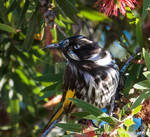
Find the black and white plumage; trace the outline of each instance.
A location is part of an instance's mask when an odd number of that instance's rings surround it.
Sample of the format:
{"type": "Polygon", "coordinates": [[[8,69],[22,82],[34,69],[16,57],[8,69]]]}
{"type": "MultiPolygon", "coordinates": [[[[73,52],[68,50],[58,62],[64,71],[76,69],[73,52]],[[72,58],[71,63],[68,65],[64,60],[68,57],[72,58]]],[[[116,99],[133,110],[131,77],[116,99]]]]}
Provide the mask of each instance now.
{"type": "Polygon", "coordinates": [[[115,60],[114,60],[109,52],[105,50],[100,47],[95,43],[82,36],[75,36],[77,37],[72,37],[63,41],[65,43],[65,47],[62,51],[68,62],[64,76],[64,94],[69,89],[75,89],[76,93],[76,95],[80,100],[80,98],[97,107],[100,108],[107,106],[110,103],[111,99],[114,95],[118,86],[119,76],[119,71],[118,67],[115,63],[115,60]]]}
{"type": "MultiPolygon", "coordinates": [[[[64,74],[63,95],[63,101],[65,100],[68,90],[71,89],[72,91],[75,90],[75,95],[76,97],[85,101],[97,107],[97,108],[101,108],[105,107],[110,104],[111,100],[115,94],[118,86],[119,78],[119,69],[114,60],[109,52],[100,47],[94,42],[89,40],[85,37],[81,35],[77,35],[79,36],[74,36],[66,39],[57,44],[53,44],[46,47],[47,48],[56,48],[60,50],[63,54],[67,61],[67,64],[66,69],[64,74]]],[[[56,118],[52,118],[53,120],[51,121],[54,121],[58,116],[56,118]]],[[[58,113],[62,113],[62,109],[61,112],[58,111],[58,113]]],[[[65,108],[63,109],[67,109],[69,108],[65,108]]]]}

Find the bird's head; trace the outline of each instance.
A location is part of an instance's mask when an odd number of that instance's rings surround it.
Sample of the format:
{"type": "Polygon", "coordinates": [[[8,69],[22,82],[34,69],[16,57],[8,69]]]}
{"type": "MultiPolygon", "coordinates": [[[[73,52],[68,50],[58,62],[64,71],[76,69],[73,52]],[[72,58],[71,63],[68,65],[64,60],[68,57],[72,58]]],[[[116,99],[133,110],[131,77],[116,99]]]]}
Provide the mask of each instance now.
{"type": "Polygon", "coordinates": [[[65,39],[61,41],[60,42],[55,44],[51,44],[45,47],[45,48],[49,48],[54,49],[54,48],[60,50],[68,60],[72,60],[79,61],[86,60],[92,56],[94,53],[95,55],[98,50],[99,52],[99,47],[95,46],[95,43],[93,41],[89,40],[84,36],[80,35],[76,35],[78,36],[73,36],[65,39]]]}
{"type": "Polygon", "coordinates": [[[82,61],[80,62],[85,63],[87,64],[91,63],[98,66],[107,66],[113,63],[114,64],[113,60],[112,62],[112,57],[110,53],[99,46],[94,42],[88,39],[85,36],[79,35],[75,36],[73,36],[65,39],[56,44],[52,44],[45,47],[46,48],[55,48],[61,51],[67,60],[71,62],[77,62],[82,61]]]}

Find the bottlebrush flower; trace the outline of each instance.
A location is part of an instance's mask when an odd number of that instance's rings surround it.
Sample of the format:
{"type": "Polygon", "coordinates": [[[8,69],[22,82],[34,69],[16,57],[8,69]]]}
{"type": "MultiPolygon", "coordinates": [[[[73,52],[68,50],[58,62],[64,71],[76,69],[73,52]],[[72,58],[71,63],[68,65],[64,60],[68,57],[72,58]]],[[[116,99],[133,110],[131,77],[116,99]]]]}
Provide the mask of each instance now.
{"type": "Polygon", "coordinates": [[[87,122],[88,128],[83,128],[83,134],[82,135],[76,134],[75,133],[75,137],[97,137],[93,129],[92,130],[92,125],[89,121],[87,122]]]}
{"type": "Polygon", "coordinates": [[[135,8],[135,4],[138,2],[135,0],[98,0],[95,4],[98,8],[100,12],[104,12],[105,14],[109,16],[113,15],[117,16],[118,10],[119,8],[120,13],[124,15],[124,16],[126,15],[126,11],[125,8],[128,7],[131,9],[134,9],[135,8]]]}

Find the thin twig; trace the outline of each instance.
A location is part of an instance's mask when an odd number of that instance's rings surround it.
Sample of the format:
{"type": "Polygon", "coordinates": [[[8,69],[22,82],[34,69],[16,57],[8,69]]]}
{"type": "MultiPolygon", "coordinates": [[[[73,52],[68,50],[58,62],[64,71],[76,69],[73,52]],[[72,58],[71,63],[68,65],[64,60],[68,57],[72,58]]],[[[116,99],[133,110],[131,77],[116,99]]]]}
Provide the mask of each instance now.
{"type": "Polygon", "coordinates": [[[125,44],[121,42],[119,42],[120,46],[124,48],[131,56],[132,54],[130,50],[128,50],[127,46],[123,45],[125,44]]]}
{"type": "Polygon", "coordinates": [[[123,127],[124,123],[124,121],[126,121],[128,119],[134,118],[133,117],[132,113],[131,115],[130,115],[120,122],[120,124],[116,126],[114,130],[110,135],[110,137],[112,137],[117,134],[117,131],[119,127],[123,127]]]}
{"type": "Polygon", "coordinates": [[[124,73],[125,69],[127,68],[129,64],[136,56],[140,51],[138,46],[136,49],[136,53],[135,54],[130,56],[128,59],[128,60],[125,64],[120,71],[120,73],[124,73]]]}
{"type": "Polygon", "coordinates": [[[61,34],[62,32],[62,34],[66,39],[67,37],[67,35],[61,28],[58,24],[54,23],[56,26],[56,27],[61,34]]]}

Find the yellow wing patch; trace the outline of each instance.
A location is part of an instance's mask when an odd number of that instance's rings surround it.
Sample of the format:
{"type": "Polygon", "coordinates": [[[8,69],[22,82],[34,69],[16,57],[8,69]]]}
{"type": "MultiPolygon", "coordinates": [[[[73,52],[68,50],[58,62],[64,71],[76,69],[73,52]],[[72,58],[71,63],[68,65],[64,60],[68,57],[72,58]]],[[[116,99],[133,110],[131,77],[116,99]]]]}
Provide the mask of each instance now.
{"type": "Polygon", "coordinates": [[[71,98],[75,98],[76,97],[75,94],[75,90],[71,91],[73,90],[68,89],[66,93],[65,99],[61,108],[59,108],[59,109],[51,119],[48,123],[46,127],[47,130],[49,126],[57,119],[63,114],[66,109],[68,109],[68,107],[72,107],[73,106],[73,102],[68,99],[71,98]]]}
{"type": "Polygon", "coordinates": [[[68,91],[66,93],[65,99],[63,104],[63,108],[65,108],[69,106],[71,102],[72,104],[73,102],[68,99],[71,98],[75,98],[75,90],[72,90],[68,89],[68,91]]]}

